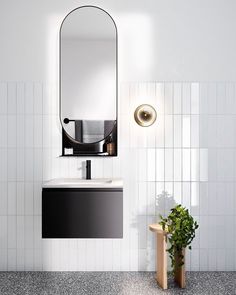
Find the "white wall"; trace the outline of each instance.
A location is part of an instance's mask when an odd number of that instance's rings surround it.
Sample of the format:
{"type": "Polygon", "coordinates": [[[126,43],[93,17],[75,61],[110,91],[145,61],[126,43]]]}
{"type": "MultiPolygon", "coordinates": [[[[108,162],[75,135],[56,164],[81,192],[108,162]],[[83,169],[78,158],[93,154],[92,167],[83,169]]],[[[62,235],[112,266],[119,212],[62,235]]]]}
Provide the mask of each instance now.
{"type": "Polygon", "coordinates": [[[92,158],[92,177],[122,177],[124,181],[124,238],[120,240],[105,239],[41,240],[41,182],[56,177],[82,177],[82,158],[60,158],[61,146],[61,137],[56,110],[56,101],[49,98],[41,83],[10,82],[0,84],[0,135],[0,254],[0,270],[155,270],[155,243],[154,234],[148,231],[148,224],[155,222],[159,213],[164,214],[176,203],[182,203],[200,223],[200,228],[194,241],[193,248],[187,259],[187,268],[191,270],[236,270],[235,231],[236,213],[235,193],[236,171],[235,167],[236,155],[236,83],[172,83],[166,82],[122,83],[119,117],[119,156],[115,158],[92,158]],[[133,118],[133,112],[136,106],[144,101],[156,107],[158,115],[156,123],[149,128],[143,128],[137,125],[133,118]]]}
{"type": "Polygon", "coordinates": [[[118,26],[119,40],[119,52],[120,64],[119,73],[121,81],[164,81],[168,80],[175,81],[232,81],[236,75],[236,61],[235,57],[236,47],[234,32],[236,21],[234,15],[236,4],[235,0],[181,0],[177,1],[173,0],[162,1],[158,0],[143,1],[139,0],[109,0],[94,1],[51,0],[36,1],[24,0],[20,1],[12,0],[1,2],[0,16],[1,21],[0,32],[1,37],[0,58],[0,80],[21,81],[30,81],[55,80],[55,74],[57,59],[57,47],[59,27],[64,16],[71,10],[81,5],[91,4],[100,6],[108,11],[114,18],[118,26]]]}
{"type": "Polygon", "coordinates": [[[2,82],[0,86],[0,111],[1,115],[0,134],[0,270],[153,270],[155,262],[154,251],[154,235],[147,230],[147,225],[155,220],[158,212],[167,213],[173,202],[180,202],[189,208],[201,225],[187,261],[188,270],[236,270],[235,231],[236,220],[235,215],[236,204],[234,200],[236,175],[235,164],[236,155],[235,126],[236,110],[235,83],[224,82],[235,80],[236,62],[233,53],[236,49],[232,31],[236,21],[234,15],[235,1],[144,1],[99,1],[99,5],[109,11],[114,17],[118,25],[119,35],[119,69],[120,81],[124,81],[120,87],[119,132],[119,157],[112,159],[92,159],[93,177],[122,177],[124,181],[124,240],[41,240],[41,181],[56,177],[81,176],[81,158],[71,159],[59,158],[61,147],[61,136],[58,115],[57,77],[58,73],[57,46],[58,25],[69,10],[86,2],[58,1],[41,1],[36,3],[28,0],[19,2],[11,0],[1,4],[0,33],[1,38],[0,57],[0,80],[10,82],[2,82]],[[157,123],[151,128],[141,128],[134,123],[133,111],[140,102],[150,102],[156,107],[158,115],[157,123]],[[138,83],[131,83],[126,81],[145,81],[138,83]],[[157,82],[170,80],[175,82],[157,82]],[[196,81],[189,83],[183,80],[196,81]],[[158,81],[151,83],[147,80],[158,81]]]}

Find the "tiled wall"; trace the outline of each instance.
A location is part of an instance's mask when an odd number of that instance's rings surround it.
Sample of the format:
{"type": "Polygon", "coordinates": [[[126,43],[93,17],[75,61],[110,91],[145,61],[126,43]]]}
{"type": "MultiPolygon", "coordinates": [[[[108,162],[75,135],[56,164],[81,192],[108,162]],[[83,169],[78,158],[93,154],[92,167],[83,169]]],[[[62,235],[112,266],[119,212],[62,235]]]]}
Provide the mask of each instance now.
{"type": "Polygon", "coordinates": [[[122,177],[124,181],[124,240],[81,239],[67,240],[41,240],[41,181],[56,177],[81,177],[82,173],[81,169],[83,158],[60,158],[61,140],[57,97],[50,88],[37,82],[1,82],[0,87],[0,264],[0,270],[155,270],[155,244],[154,235],[147,230],[148,224],[157,220],[159,213],[166,214],[175,203],[181,203],[188,207],[200,224],[200,228],[193,244],[193,250],[188,254],[187,265],[189,270],[236,270],[236,212],[235,190],[236,174],[236,83],[231,83],[122,83],[120,90],[119,123],[119,157],[110,159],[92,158],[92,177],[122,177]],[[133,112],[140,103],[150,103],[156,108],[158,116],[156,124],[148,128],[139,127],[133,120],[133,112]]]}

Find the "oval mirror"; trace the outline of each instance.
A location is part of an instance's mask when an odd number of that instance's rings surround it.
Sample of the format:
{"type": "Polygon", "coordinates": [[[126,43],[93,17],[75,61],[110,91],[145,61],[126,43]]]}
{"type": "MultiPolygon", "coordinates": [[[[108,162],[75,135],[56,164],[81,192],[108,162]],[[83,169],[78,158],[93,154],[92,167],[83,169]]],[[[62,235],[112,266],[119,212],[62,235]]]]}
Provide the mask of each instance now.
{"type": "Polygon", "coordinates": [[[69,13],[65,18],[62,23],[60,31],[60,117],[63,129],[70,138],[80,143],[89,144],[101,141],[110,135],[116,123],[117,117],[117,31],[115,23],[109,14],[100,8],[92,6],[84,6],[76,9],[69,13]]]}

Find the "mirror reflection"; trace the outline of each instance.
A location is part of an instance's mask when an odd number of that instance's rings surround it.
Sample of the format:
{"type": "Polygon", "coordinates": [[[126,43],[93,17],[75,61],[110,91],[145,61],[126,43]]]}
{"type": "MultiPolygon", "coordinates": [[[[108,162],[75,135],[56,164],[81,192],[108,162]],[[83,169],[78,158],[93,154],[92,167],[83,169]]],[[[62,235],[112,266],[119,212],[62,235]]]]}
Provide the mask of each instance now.
{"type": "Polygon", "coordinates": [[[94,143],[102,140],[110,135],[116,122],[116,28],[112,19],[106,12],[99,8],[90,6],[86,6],[74,10],[65,18],[61,27],[60,43],[61,71],[61,90],[60,113],[62,125],[66,133],[75,140],[81,143],[94,143]]]}

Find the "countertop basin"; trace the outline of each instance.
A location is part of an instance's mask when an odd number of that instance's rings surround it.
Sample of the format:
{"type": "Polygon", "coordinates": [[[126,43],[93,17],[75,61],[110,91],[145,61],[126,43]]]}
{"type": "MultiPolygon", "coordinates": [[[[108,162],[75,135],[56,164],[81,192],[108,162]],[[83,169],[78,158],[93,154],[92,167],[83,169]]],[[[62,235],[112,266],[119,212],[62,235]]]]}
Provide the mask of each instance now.
{"type": "Polygon", "coordinates": [[[53,179],[49,181],[43,183],[43,188],[121,188],[123,187],[123,183],[122,179],[111,179],[107,178],[101,179],[91,179],[91,180],[75,178],[56,178],[58,179],[53,179]]]}

